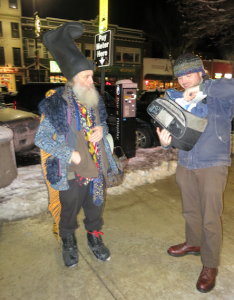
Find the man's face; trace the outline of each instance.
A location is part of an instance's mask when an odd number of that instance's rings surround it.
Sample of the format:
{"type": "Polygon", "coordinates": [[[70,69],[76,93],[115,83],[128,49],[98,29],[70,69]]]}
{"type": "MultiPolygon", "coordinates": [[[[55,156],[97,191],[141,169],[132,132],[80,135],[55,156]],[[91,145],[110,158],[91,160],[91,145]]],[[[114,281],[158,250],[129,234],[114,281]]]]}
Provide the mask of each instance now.
{"type": "Polygon", "coordinates": [[[86,105],[91,108],[94,108],[98,106],[99,98],[98,92],[96,90],[93,81],[93,71],[91,70],[88,70],[80,72],[73,78],[73,84],[72,88],[74,93],[78,99],[82,104],[86,105]]]}
{"type": "Polygon", "coordinates": [[[178,81],[182,88],[183,87],[185,90],[192,87],[195,86],[199,85],[202,79],[202,72],[196,72],[198,73],[193,73],[189,74],[179,77],[178,76],[178,81]]]}
{"type": "Polygon", "coordinates": [[[78,81],[80,85],[87,88],[91,88],[93,85],[93,71],[91,70],[87,70],[79,72],[77,76],[75,77],[75,81],[78,81]]]}

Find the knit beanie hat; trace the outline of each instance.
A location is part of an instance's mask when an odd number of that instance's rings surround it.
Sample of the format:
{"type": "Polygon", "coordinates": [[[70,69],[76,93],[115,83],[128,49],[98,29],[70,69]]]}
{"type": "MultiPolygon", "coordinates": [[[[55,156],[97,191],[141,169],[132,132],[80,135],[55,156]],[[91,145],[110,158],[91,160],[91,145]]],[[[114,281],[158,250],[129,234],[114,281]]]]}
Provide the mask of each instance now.
{"type": "Polygon", "coordinates": [[[174,63],[174,74],[176,78],[189,74],[193,73],[202,72],[203,75],[205,75],[205,73],[203,63],[201,59],[197,55],[190,53],[184,53],[177,58],[174,63]]]}

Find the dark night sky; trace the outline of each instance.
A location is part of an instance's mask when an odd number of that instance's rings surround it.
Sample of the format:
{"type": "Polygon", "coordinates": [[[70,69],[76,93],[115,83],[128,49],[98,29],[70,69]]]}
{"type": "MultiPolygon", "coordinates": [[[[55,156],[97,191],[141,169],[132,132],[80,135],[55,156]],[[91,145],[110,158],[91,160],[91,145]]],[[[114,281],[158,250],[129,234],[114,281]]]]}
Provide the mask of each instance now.
{"type": "MultiPolygon", "coordinates": [[[[35,1],[35,10],[38,11],[40,18],[52,17],[57,18],[79,21],[77,20],[88,20],[95,19],[99,13],[99,0],[21,0],[22,6],[22,16],[33,17],[33,1],[35,1]]],[[[109,24],[114,24],[123,27],[143,30],[147,32],[146,26],[147,26],[147,7],[154,7],[152,5],[155,1],[165,3],[166,0],[108,0],[109,9],[108,10],[109,24]]],[[[211,52],[215,53],[216,58],[220,58],[218,49],[215,47],[207,47],[209,40],[205,40],[199,45],[200,50],[211,52]]],[[[155,16],[157,19],[157,9],[155,12],[155,16]]],[[[158,55],[160,53],[152,53],[158,55]]]]}
{"type": "MultiPolygon", "coordinates": [[[[40,18],[50,17],[73,20],[88,20],[95,19],[99,12],[99,0],[34,0],[35,2],[36,11],[38,11],[40,18]]],[[[108,4],[109,6],[109,24],[116,24],[121,27],[125,27],[137,29],[142,29],[143,12],[144,8],[143,5],[143,1],[131,0],[109,0],[108,4]]],[[[30,17],[33,15],[33,0],[21,0],[22,4],[22,15],[30,17]]]]}

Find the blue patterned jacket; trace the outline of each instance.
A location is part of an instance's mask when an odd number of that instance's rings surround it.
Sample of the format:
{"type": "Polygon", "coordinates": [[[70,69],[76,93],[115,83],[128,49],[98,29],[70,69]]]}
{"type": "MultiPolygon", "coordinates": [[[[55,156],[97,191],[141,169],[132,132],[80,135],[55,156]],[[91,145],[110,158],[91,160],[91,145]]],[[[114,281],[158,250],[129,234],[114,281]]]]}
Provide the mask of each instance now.
{"type": "MultiPolygon", "coordinates": [[[[71,158],[72,154],[75,149],[69,146],[66,141],[66,135],[69,130],[67,111],[68,105],[63,96],[66,94],[65,87],[61,87],[55,90],[57,91],[52,96],[44,99],[39,105],[39,110],[41,115],[45,116],[39,127],[35,136],[35,145],[52,155],[50,156],[55,159],[52,164],[52,177],[57,179],[52,182],[49,179],[47,173],[47,178],[51,183],[51,187],[57,190],[65,190],[69,189],[67,175],[67,167],[71,158]],[[59,165],[61,174],[58,178],[58,164],[59,165]],[[56,133],[56,140],[52,139],[56,133]]],[[[103,99],[99,96],[99,103],[98,107],[100,118],[100,124],[96,124],[103,127],[103,140],[109,163],[112,169],[115,170],[116,166],[108,143],[105,138],[108,133],[108,127],[106,123],[107,114],[103,99]]]]}

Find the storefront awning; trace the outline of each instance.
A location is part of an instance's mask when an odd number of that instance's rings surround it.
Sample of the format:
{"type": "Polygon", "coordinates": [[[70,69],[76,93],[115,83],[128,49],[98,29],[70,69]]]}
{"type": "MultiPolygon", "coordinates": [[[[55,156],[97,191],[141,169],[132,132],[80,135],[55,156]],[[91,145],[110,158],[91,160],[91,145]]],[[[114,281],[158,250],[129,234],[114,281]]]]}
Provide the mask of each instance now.
{"type": "Polygon", "coordinates": [[[170,75],[166,75],[152,74],[147,74],[144,76],[144,80],[171,80],[174,78],[170,75]]]}

